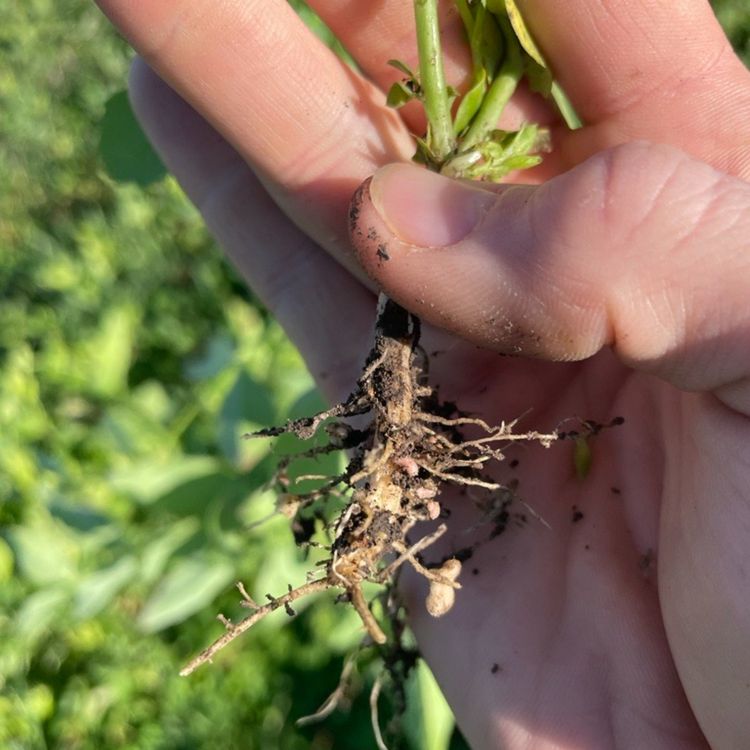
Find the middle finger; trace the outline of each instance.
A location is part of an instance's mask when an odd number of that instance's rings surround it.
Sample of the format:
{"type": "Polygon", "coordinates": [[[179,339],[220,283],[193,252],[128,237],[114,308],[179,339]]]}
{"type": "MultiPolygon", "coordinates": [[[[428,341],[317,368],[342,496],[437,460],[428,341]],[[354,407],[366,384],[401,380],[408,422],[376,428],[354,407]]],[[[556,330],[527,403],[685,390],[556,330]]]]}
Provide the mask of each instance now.
{"type": "Polygon", "coordinates": [[[349,252],[346,217],[349,200],[357,185],[382,164],[411,157],[412,149],[408,133],[399,116],[384,107],[384,96],[377,87],[349,69],[309,31],[284,0],[138,0],[124,4],[116,0],[98,0],[103,9],[153,68],[222,134],[255,169],[279,204],[303,229],[352,269],[357,267],[349,252]]]}

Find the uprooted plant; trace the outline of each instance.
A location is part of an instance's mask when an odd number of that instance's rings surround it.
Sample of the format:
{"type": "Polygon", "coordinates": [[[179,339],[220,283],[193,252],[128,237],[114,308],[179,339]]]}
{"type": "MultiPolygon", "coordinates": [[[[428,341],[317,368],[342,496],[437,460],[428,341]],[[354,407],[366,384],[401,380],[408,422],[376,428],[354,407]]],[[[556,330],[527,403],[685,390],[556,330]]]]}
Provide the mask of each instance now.
{"type": "MultiPolygon", "coordinates": [[[[385,666],[399,692],[398,683],[413,661],[403,645],[404,611],[393,584],[405,563],[430,582],[426,610],[438,618],[453,606],[463,560],[473,551],[469,548],[428,565],[422,553],[446,532],[440,495],[445,485],[469,486],[488,526],[484,541],[497,535],[507,523],[516,488],[493,481],[486,466],[504,458],[503,450],[515,441],[535,441],[549,447],[559,433],[515,432],[516,421],[492,425],[441,400],[427,380],[427,354],[419,347],[420,320],[381,294],[378,308],[374,344],[352,394],[343,402],[319,414],[262,430],[251,437],[271,437],[290,432],[305,441],[325,429],[329,442],[300,454],[308,458],[334,451],[347,451],[348,463],[341,474],[323,479],[322,486],[303,494],[291,494],[288,470],[291,458],[279,465],[276,481],[280,491],[278,511],[291,519],[298,544],[314,545],[315,517],[325,520],[328,538],[323,546],[327,556],[300,586],[259,605],[238,585],[248,616],[236,624],[221,616],[226,632],[181,670],[185,676],[209,660],[228,643],[279,607],[293,615],[293,602],[311,593],[333,589],[358,612],[366,630],[365,643],[379,645],[385,666]],[[377,617],[362,588],[366,582],[382,585],[377,617]],[[332,520],[320,509],[334,496],[342,508],[332,520]],[[426,535],[412,534],[417,524],[433,522],[433,530],[426,535]]],[[[390,90],[387,103],[396,108],[416,99],[423,105],[429,126],[424,137],[418,137],[415,160],[448,176],[496,181],[513,171],[538,165],[548,142],[548,132],[533,123],[511,133],[496,129],[501,112],[524,77],[536,92],[553,98],[567,124],[575,126],[575,116],[528,33],[513,0],[455,0],[471,48],[473,71],[470,88],[460,97],[444,80],[436,0],[414,0],[419,58],[418,73],[399,61],[390,61],[405,77],[390,90]]],[[[340,687],[317,715],[327,715],[336,705],[340,687]]],[[[375,721],[378,746],[385,746],[375,721]]],[[[377,708],[378,679],[372,701],[377,708]]]]}

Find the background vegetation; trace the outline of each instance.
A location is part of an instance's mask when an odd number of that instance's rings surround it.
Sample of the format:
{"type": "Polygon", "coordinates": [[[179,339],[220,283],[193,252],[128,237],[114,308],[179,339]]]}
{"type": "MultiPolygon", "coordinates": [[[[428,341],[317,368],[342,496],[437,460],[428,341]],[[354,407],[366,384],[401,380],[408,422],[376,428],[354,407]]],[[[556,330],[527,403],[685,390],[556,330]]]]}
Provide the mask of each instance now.
{"type": "MultiPolygon", "coordinates": [[[[360,750],[373,746],[365,701],[319,727],[295,729],[293,719],[314,710],[336,684],[343,657],[360,633],[352,616],[322,600],[291,621],[280,612],[188,681],[175,676],[182,663],[220,629],[214,613],[239,614],[232,582],[241,578],[260,597],[303,578],[305,567],[281,518],[249,533],[246,526],[271,511],[274,499],[263,487],[278,454],[291,446],[240,442],[242,431],[313,409],[318,397],[298,355],[222,258],[176,185],[145,152],[137,164],[119,159],[122,143],[135,137],[120,95],[131,54],[88,0],[5,0],[0,7],[0,482],[0,746],[10,748],[328,748],[360,750]]],[[[444,750],[450,743],[451,721],[425,670],[412,685],[414,700],[406,728],[414,750],[444,750]]],[[[714,4],[736,47],[750,60],[750,8],[744,0],[720,0],[714,4]]]]}

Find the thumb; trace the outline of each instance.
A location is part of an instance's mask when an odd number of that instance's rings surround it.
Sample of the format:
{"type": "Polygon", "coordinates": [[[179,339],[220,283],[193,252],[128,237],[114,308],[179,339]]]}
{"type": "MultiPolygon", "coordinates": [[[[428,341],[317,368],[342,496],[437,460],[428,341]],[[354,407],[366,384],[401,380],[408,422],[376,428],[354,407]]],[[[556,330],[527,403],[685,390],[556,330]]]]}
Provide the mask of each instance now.
{"type": "Polygon", "coordinates": [[[750,186],[672,148],[636,142],[604,151],[541,186],[484,186],[451,180],[407,164],[389,165],[360,187],[352,206],[352,238],[364,268],[393,299],[431,323],[482,346],[516,354],[556,360],[581,360],[610,345],[628,366],[654,373],[683,389],[716,391],[736,408],[750,409],[750,246],[750,186]]]}

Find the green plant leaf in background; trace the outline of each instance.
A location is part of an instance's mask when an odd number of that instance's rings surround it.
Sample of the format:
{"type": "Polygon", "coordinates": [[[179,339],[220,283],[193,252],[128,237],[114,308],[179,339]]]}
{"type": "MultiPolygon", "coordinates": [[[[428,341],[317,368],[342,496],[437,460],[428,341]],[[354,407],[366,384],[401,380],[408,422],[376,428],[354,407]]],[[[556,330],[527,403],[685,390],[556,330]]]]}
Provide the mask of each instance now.
{"type": "Polygon", "coordinates": [[[277,419],[271,395],[266,387],[250,375],[246,370],[242,369],[238,374],[220,409],[218,423],[218,443],[225,457],[234,464],[240,460],[240,444],[241,436],[247,429],[244,425],[260,428],[272,425],[277,419]]]}
{"type": "Polygon", "coordinates": [[[69,592],[59,586],[40,590],[28,595],[14,618],[15,631],[27,642],[33,642],[41,636],[47,628],[51,626],[55,618],[59,617],[64,611],[70,599],[69,592]]]}
{"type": "Polygon", "coordinates": [[[129,495],[141,504],[151,504],[182,484],[198,478],[213,474],[219,470],[220,463],[213,456],[184,455],[167,464],[160,462],[146,462],[114,472],[110,475],[109,480],[113,488],[129,495]]]}
{"type": "Polygon", "coordinates": [[[109,176],[116,181],[125,182],[133,182],[142,186],[146,186],[165,177],[166,169],[159,157],[153,149],[141,128],[131,108],[127,92],[119,91],[106,102],[104,115],[101,124],[100,153],[109,176]]]}
{"type": "Polygon", "coordinates": [[[212,336],[200,353],[189,358],[186,362],[184,368],[186,377],[193,381],[197,381],[210,378],[220,373],[232,363],[235,350],[234,341],[226,333],[222,332],[212,336]]]}
{"type": "Polygon", "coordinates": [[[453,715],[433,675],[423,659],[419,659],[410,677],[410,681],[407,687],[407,710],[403,721],[404,733],[412,750],[448,750],[454,730],[455,722],[453,715]]]}
{"type": "Polygon", "coordinates": [[[0,536],[0,584],[6,583],[12,577],[14,569],[14,556],[13,551],[6,541],[0,536]]]}
{"type": "Polygon", "coordinates": [[[124,304],[109,308],[100,323],[99,331],[82,345],[82,354],[88,359],[90,378],[87,386],[91,393],[101,397],[111,397],[122,391],[126,385],[128,372],[131,362],[138,313],[134,306],[129,304],[124,304]]]}
{"type": "Polygon", "coordinates": [[[64,527],[45,518],[36,522],[11,528],[8,533],[10,545],[14,553],[19,572],[26,579],[36,585],[59,583],[72,580],[76,574],[79,552],[74,539],[66,533],[64,527]]]}
{"type": "Polygon", "coordinates": [[[200,521],[194,517],[188,517],[171,522],[169,527],[144,546],[140,558],[140,582],[150,585],[161,576],[171,557],[200,530],[200,521]]]}
{"type": "Polygon", "coordinates": [[[234,567],[226,560],[195,557],[177,560],[158,585],[146,602],[138,616],[136,623],[139,629],[146,633],[153,633],[180,622],[211,604],[216,596],[228,586],[234,576],[234,567]]]}
{"type": "Polygon", "coordinates": [[[74,600],[73,616],[80,619],[85,619],[95,616],[105,608],[112,600],[132,579],[137,571],[137,564],[134,556],[122,557],[110,566],[94,573],[80,581],[77,587],[74,600]]]}

